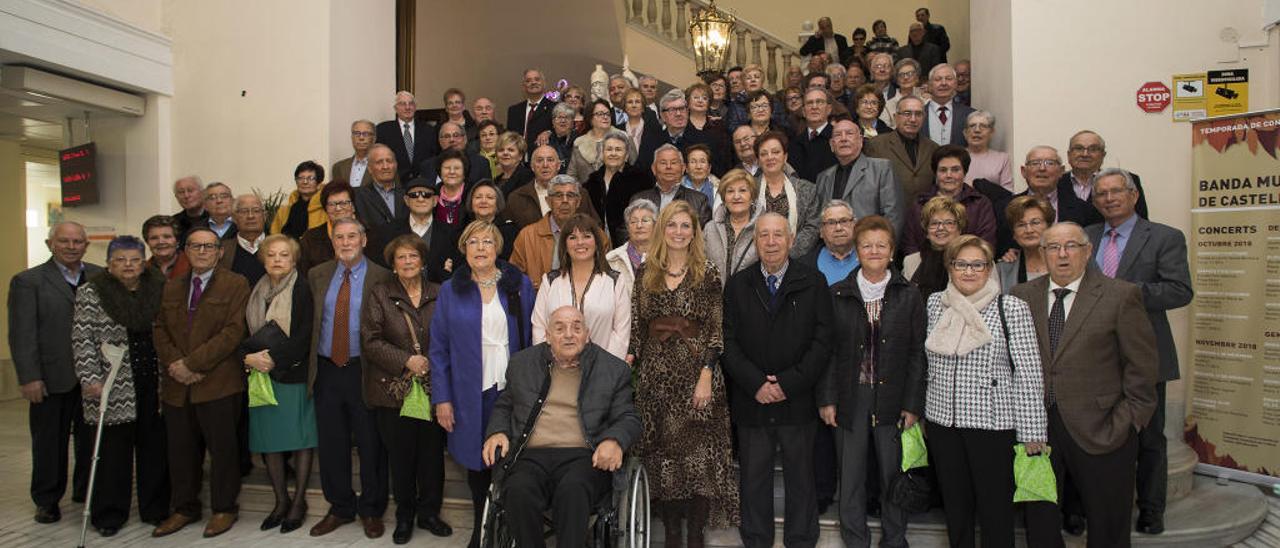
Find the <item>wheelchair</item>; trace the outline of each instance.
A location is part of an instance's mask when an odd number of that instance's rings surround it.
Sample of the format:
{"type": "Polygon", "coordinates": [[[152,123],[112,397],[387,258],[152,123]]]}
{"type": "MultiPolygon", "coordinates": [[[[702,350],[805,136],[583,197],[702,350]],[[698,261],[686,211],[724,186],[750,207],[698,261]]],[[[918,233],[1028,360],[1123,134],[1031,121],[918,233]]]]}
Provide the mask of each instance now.
{"type": "MultiPolygon", "coordinates": [[[[621,468],[613,474],[613,483],[610,495],[605,497],[595,510],[589,536],[591,546],[595,548],[646,548],[650,547],[651,523],[649,483],[645,470],[638,457],[626,456],[621,468]]],[[[483,516],[480,548],[514,548],[517,544],[508,529],[503,504],[502,477],[511,464],[504,462],[494,468],[494,474],[483,516]]],[[[551,523],[549,513],[544,516],[545,524],[549,527],[551,523]]]]}

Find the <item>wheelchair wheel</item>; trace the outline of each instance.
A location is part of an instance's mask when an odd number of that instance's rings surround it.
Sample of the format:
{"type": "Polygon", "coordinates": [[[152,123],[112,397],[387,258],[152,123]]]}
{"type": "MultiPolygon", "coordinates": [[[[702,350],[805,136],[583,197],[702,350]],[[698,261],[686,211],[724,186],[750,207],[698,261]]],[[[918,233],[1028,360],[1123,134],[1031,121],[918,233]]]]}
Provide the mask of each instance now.
{"type": "Polygon", "coordinates": [[[617,533],[615,547],[620,548],[650,548],[650,525],[651,521],[649,484],[646,471],[638,459],[632,459],[627,469],[627,491],[618,497],[617,518],[620,529],[617,533]]]}
{"type": "Polygon", "coordinates": [[[490,496],[486,498],[481,527],[480,546],[484,548],[515,548],[515,543],[505,519],[505,512],[499,505],[494,503],[494,492],[491,488],[490,496]]]}

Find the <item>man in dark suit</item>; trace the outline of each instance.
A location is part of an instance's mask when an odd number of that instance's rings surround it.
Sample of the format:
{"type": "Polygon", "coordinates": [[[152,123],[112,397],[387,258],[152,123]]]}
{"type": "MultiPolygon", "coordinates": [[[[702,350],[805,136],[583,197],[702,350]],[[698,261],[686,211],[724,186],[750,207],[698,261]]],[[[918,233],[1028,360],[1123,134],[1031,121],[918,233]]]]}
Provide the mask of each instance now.
{"type": "Polygon", "coordinates": [[[407,180],[415,176],[416,162],[434,155],[437,151],[435,129],[417,116],[417,105],[413,94],[406,91],[399,91],[396,95],[394,105],[396,119],[380,122],[376,128],[377,143],[388,146],[393,152],[399,171],[400,180],[407,180]]]}
{"type": "Polygon", "coordinates": [[[422,258],[424,270],[432,281],[440,283],[446,279],[443,262],[455,252],[457,236],[462,229],[451,227],[442,222],[437,224],[434,219],[437,200],[436,183],[420,177],[406,183],[404,200],[410,212],[405,219],[386,224],[379,231],[368,233],[367,258],[382,267],[392,269],[392,261],[387,260],[384,252],[387,245],[398,236],[412,234],[427,243],[428,255],[422,258]]]}
{"type": "Polygon", "coordinates": [[[1137,495],[1139,511],[1136,531],[1149,534],[1162,533],[1167,486],[1167,445],[1164,433],[1166,382],[1180,378],[1175,344],[1166,312],[1190,304],[1193,294],[1184,234],[1174,228],[1145,220],[1136,214],[1138,190],[1126,171],[1114,168],[1104,170],[1093,178],[1092,200],[1105,221],[1085,228],[1094,251],[1093,261],[1104,275],[1136,284],[1141,290],[1147,315],[1154,330],[1159,359],[1159,369],[1156,387],[1157,403],[1151,421],[1138,435],[1137,495]]]}
{"type": "MultiPolygon", "coordinates": [[[[468,152],[467,137],[464,129],[455,122],[445,122],[438,127],[438,139],[439,151],[455,150],[463,154],[466,160],[466,182],[471,185],[483,179],[492,178],[488,160],[476,152],[468,152]]],[[[439,153],[431,157],[423,159],[416,170],[420,177],[437,184],[439,180],[436,163],[439,157],[439,153]]]]}
{"type": "Polygon", "coordinates": [[[1092,217],[1093,206],[1077,197],[1074,192],[1062,190],[1059,184],[1063,170],[1061,159],[1056,149],[1046,145],[1039,145],[1031,148],[1027,153],[1024,165],[1020,167],[1021,173],[1028,186],[1026,190],[992,205],[997,219],[997,256],[1003,255],[1006,251],[1017,248],[1012,235],[1012,229],[1003,213],[1008,204],[1015,196],[1034,195],[1047,201],[1053,206],[1056,213],[1055,222],[1069,221],[1084,227],[1092,217]]]}
{"type": "Polygon", "coordinates": [[[963,147],[968,145],[963,134],[969,115],[973,113],[974,109],[955,100],[957,78],[955,68],[945,62],[934,67],[928,74],[928,87],[931,97],[926,106],[926,113],[922,133],[941,146],[949,144],[954,144],[963,147]]]}
{"type": "Polygon", "coordinates": [[[173,186],[173,191],[175,198],[182,209],[172,216],[177,224],[176,234],[180,247],[186,232],[195,226],[206,226],[209,216],[204,206],[204,191],[201,179],[195,175],[189,175],[176,180],[173,186]]]}
{"type": "Polygon", "coordinates": [[[825,51],[830,55],[832,60],[843,63],[851,56],[852,52],[847,43],[846,38],[842,35],[834,33],[831,18],[823,16],[818,21],[818,30],[804,44],[800,50],[800,54],[808,56],[825,51]]]}
{"type": "Polygon", "coordinates": [[[820,172],[836,164],[836,159],[832,151],[830,143],[833,128],[829,122],[833,100],[831,93],[824,88],[810,88],[804,94],[803,113],[806,125],[798,130],[788,146],[788,163],[792,165],[799,177],[807,181],[815,181],[820,172]]]}
{"type": "Polygon", "coordinates": [[[380,538],[386,530],[382,521],[388,502],[388,467],[372,411],[364,403],[360,337],[360,309],[373,287],[392,278],[390,272],[366,260],[362,252],[367,242],[364,226],[352,218],[333,222],[332,237],[335,259],[312,268],[307,275],[314,302],[312,341],[316,343],[309,366],[308,387],[315,400],[321,484],[325,497],[331,506],[324,518],[310,529],[310,536],[324,536],[359,516],[366,538],[380,538]],[[357,497],[352,487],[351,444],[354,439],[359,456],[361,492],[357,497]]]}
{"type": "Polygon", "coordinates": [[[51,227],[46,244],[53,256],[45,263],[19,273],[11,279],[8,299],[9,343],[22,397],[29,402],[29,425],[32,444],[31,497],[37,508],[34,521],[51,524],[61,519],[59,503],[66,489],[69,457],[68,442],[74,432],[75,468],[73,478],[73,500],[83,502],[87,488],[93,438],[83,419],[80,387],[75,368],[71,345],[71,333],[76,289],[103,268],[82,261],[88,245],[87,236],[83,226],[74,222],[62,222],[51,227]]]}
{"type": "MultiPolygon", "coordinates": [[[[1139,436],[1155,411],[1158,358],[1155,335],[1145,309],[1140,287],[1108,277],[1092,265],[1092,247],[1083,229],[1073,222],[1062,222],[1045,229],[1042,248],[1049,275],[1013,287],[1012,294],[1028,303],[1037,329],[1048,411],[1051,460],[1059,482],[1059,500],[1062,500],[1062,474],[1069,474],[1080,489],[1089,532],[1089,547],[1128,547],[1139,436]]],[[[1029,546],[1063,546],[1061,514],[1057,505],[1037,502],[1026,507],[1029,546]]]]}
{"type": "MultiPolygon", "coordinates": [[[[506,199],[506,205],[501,214],[505,219],[509,219],[521,229],[538,222],[552,210],[547,198],[550,191],[550,181],[557,175],[562,164],[555,149],[547,144],[536,148],[531,155],[530,167],[533,173],[533,180],[512,192],[506,199]]],[[[597,219],[600,218],[589,199],[580,199],[577,212],[587,214],[597,219]]]]}
{"type": "Polygon", "coordinates": [[[632,202],[641,198],[649,200],[659,207],[659,211],[675,200],[685,200],[697,214],[701,225],[705,226],[711,219],[712,210],[705,195],[698,191],[686,187],[681,184],[684,174],[683,154],[672,144],[663,144],[655,153],[652,169],[656,187],[638,192],[632,198],[632,202]]]}
{"type": "Polygon", "coordinates": [[[208,214],[208,220],[205,226],[211,229],[223,240],[229,240],[234,239],[237,233],[237,228],[232,217],[234,205],[234,197],[229,186],[221,182],[212,182],[206,186],[204,193],[205,207],[208,214]]]}
{"type": "Polygon", "coordinates": [[[689,125],[687,101],[682,90],[673,89],[662,96],[659,102],[660,116],[665,127],[665,131],[655,133],[645,132],[638,149],[637,165],[651,165],[654,160],[654,152],[660,147],[667,144],[674,145],[682,155],[688,147],[694,144],[704,144],[712,149],[712,172],[718,176],[726,172],[730,163],[728,144],[711,139],[707,133],[689,125]]]}
{"type": "Polygon", "coordinates": [[[915,15],[916,20],[925,28],[924,41],[937,46],[941,53],[941,61],[946,62],[951,43],[945,29],[942,25],[934,24],[930,22],[930,12],[928,8],[922,7],[916,10],[915,15]]]}
{"type": "Polygon", "coordinates": [[[931,165],[931,156],[939,146],[920,131],[926,111],[922,99],[912,96],[901,98],[898,103],[895,117],[897,124],[895,131],[875,137],[868,143],[866,152],[868,156],[890,160],[897,182],[901,185],[904,203],[911,202],[919,193],[931,188],[935,180],[931,165]]]}
{"type": "Polygon", "coordinates": [[[510,106],[507,111],[506,128],[510,131],[522,134],[526,140],[528,150],[533,150],[538,135],[551,129],[551,111],[554,106],[554,102],[544,97],[545,87],[545,80],[541,70],[531,68],[524,71],[522,82],[522,90],[526,99],[510,106]]]}
{"type": "Polygon", "coordinates": [[[332,165],[331,174],[331,181],[344,181],[354,187],[362,186],[372,182],[372,175],[368,168],[368,151],[374,143],[376,132],[375,125],[370,120],[358,120],[351,125],[351,140],[353,151],[353,155],[338,161],[332,165]]]}
{"type": "Polygon", "coordinates": [[[908,43],[902,46],[898,50],[896,58],[900,60],[907,58],[915,59],[921,66],[922,74],[928,74],[934,66],[945,61],[942,51],[937,45],[924,41],[925,31],[923,25],[917,22],[911,24],[909,28],[908,43]]]}
{"type": "MultiPolygon", "coordinates": [[[[1082,201],[1089,205],[1086,214],[1080,220],[1083,227],[1102,222],[1103,217],[1094,206],[1091,197],[1091,192],[1094,179],[1101,169],[1106,156],[1106,143],[1099,134],[1090,130],[1081,130],[1070,138],[1067,154],[1067,162],[1070,169],[1063,174],[1059,182],[1059,194],[1070,190],[1082,201]]],[[[1140,178],[1136,174],[1128,172],[1138,192],[1137,203],[1135,209],[1138,216],[1144,219],[1149,219],[1148,210],[1140,178]]]]}
{"type": "Polygon", "coordinates": [[[789,546],[814,546],[819,535],[817,501],[814,495],[814,443],[818,425],[814,389],[825,372],[830,350],[832,302],[825,277],[815,268],[788,258],[793,240],[787,220],[777,213],[765,213],[755,222],[754,243],[760,260],[731,277],[726,284],[724,299],[724,353],[722,362],[731,395],[729,399],[739,442],[741,513],[740,534],[745,547],[774,546],[774,460],[780,445],[783,464],[785,493],[784,543],[789,546]]]}
{"type": "Polygon", "coordinates": [[[901,234],[904,222],[904,205],[900,187],[894,178],[892,165],[889,160],[862,155],[863,141],[862,131],[855,122],[846,118],[832,122],[830,146],[837,163],[819,173],[816,180],[819,203],[834,199],[843,200],[852,207],[856,219],[876,215],[885,216],[893,225],[896,233],[901,234]]]}
{"type": "Polygon", "coordinates": [[[209,458],[209,501],[212,514],[203,532],[205,538],[219,535],[229,530],[238,518],[237,500],[241,485],[240,446],[237,429],[245,399],[244,363],[237,359],[236,349],[245,336],[245,308],[251,290],[243,276],[217,267],[222,251],[221,242],[210,228],[198,228],[189,233],[185,250],[192,269],[188,275],[166,282],[154,329],[154,343],[160,371],[160,391],[167,436],[173,513],[153,530],[152,537],[169,536],[201,518],[202,506],[200,495],[206,452],[209,458]]]}
{"type": "Polygon", "coordinates": [[[399,184],[397,162],[394,154],[390,148],[380,143],[371,148],[369,157],[373,180],[373,184],[365,185],[352,191],[356,218],[369,230],[376,230],[383,225],[407,217],[407,210],[403,201],[403,190],[399,184]]]}

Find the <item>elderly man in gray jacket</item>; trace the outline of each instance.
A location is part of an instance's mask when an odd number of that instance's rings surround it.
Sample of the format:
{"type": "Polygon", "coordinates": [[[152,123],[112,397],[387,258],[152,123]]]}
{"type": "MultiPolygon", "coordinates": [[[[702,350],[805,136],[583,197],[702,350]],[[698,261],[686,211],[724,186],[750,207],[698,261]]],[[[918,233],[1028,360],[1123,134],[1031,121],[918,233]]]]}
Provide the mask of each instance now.
{"type": "Polygon", "coordinates": [[[855,218],[860,219],[875,215],[880,215],[890,220],[897,234],[901,234],[904,226],[905,204],[901,185],[895,178],[891,163],[887,160],[863,155],[863,135],[857,124],[848,118],[833,121],[830,146],[837,159],[836,164],[819,173],[816,180],[819,204],[832,200],[843,200],[852,205],[855,218]]]}
{"type": "Polygon", "coordinates": [[[591,509],[610,491],[611,473],[621,468],[624,452],[639,438],[643,426],[634,405],[630,369],[627,364],[589,341],[582,312],[568,305],[552,312],[545,342],[512,355],[507,371],[507,385],[494,406],[482,453],[485,464],[492,466],[501,454],[510,454],[514,461],[507,469],[504,488],[506,513],[517,547],[543,547],[543,512],[551,505],[558,546],[585,546],[591,509]]]}

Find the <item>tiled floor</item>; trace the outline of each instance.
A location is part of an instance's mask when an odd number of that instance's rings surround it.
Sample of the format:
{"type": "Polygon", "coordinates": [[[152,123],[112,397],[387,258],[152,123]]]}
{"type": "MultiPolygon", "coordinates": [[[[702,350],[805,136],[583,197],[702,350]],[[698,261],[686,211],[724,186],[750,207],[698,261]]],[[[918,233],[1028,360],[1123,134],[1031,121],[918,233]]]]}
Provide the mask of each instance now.
{"type": "MultiPolygon", "coordinates": [[[[0,483],[0,548],[33,548],[70,547],[78,545],[84,505],[70,502],[70,493],[65,497],[62,505],[63,519],[58,523],[46,525],[33,522],[34,507],[30,501],[29,486],[31,456],[27,420],[27,404],[21,400],[0,401],[0,423],[9,426],[0,430],[0,483]]],[[[90,526],[85,546],[140,547],[245,547],[268,546],[275,548],[309,547],[332,548],[352,546],[390,546],[391,516],[387,520],[388,533],[382,538],[374,540],[364,538],[362,529],[356,524],[348,525],[324,537],[315,538],[308,536],[308,529],[319,519],[311,517],[303,527],[286,535],[279,534],[278,530],[260,531],[258,525],[267,516],[260,512],[241,511],[239,522],[227,533],[212,539],[202,539],[203,524],[194,524],[171,536],[159,539],[150,537],[151,527],[138,521],[136,507],[130,521],[114,538],[103,539],[90,526]]],[[[465,546],[472,532],[469,528],[455,527],[453,537],[441,539],[421,530],[417,530],[409,546],[435,548],[465,546]]]]}

